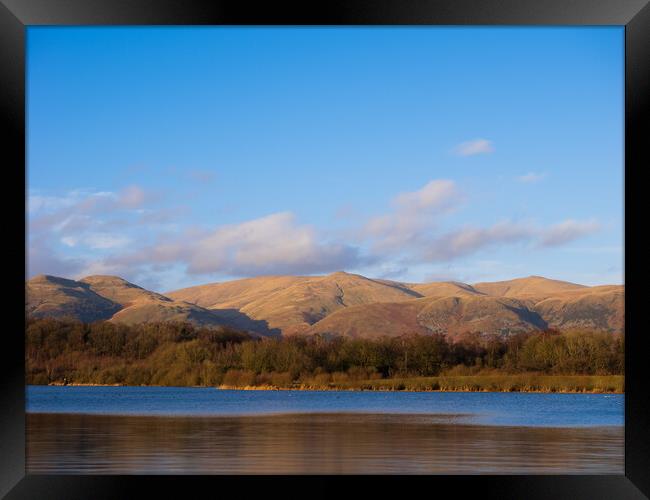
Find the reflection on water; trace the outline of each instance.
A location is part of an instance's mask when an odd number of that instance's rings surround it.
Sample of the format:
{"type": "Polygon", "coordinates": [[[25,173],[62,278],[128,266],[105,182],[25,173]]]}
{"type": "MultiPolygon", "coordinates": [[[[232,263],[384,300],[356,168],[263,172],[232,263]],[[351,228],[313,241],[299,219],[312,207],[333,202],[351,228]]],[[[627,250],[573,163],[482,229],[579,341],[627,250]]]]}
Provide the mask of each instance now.
{"type": "Polygon", "coordinates": [[[445,474],[579,473],[584,474],[623,473],[623,427],[559,428],[482,426],[463,423],[463,415],[342,414],[338,413],[229,417],[184,417],[106,416],[75,414],[27,414],[27,473],[54,474],[303,474],[333,473],[364,474],[386,473],[445,474]]]}
{"type": "Polygon", "coordinates": [[[622,426],[624,422],[624,396],[597,394],[552,394],[479,392],[469,393],[378,391],[268,391],[216,390],[212,388],[140,387],[79,387],[29,386],[27,392],[27,411],[37,413],[77,413],[105,415],[192,416],[228,416],[319,413],[406,414],[468,414],[467,423],[510,426],[575,427],[622,426]]]}

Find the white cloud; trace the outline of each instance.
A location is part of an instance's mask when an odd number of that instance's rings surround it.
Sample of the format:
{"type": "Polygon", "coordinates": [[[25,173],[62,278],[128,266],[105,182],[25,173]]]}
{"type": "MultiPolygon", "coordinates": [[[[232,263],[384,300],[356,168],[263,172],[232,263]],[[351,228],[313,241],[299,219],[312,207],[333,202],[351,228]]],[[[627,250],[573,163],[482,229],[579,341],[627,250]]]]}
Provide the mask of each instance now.
{"type": "Polygon", "coordinates": [[[29,213],[46,212],[61,209],[61,208],[73,205],[76,201],[73,197],[64,197],[46,196],[35,194],[30,194],[27,199],[27,209],[29,213]]]}
{"type": "Polygon", "coordinates": [[[120,235],[101,233],[87,234],[82,240],[82,243],[92,249],[108,249],[124,247],[131,242],[130,238],[120,235]]]}
{"type": "Polygon", "coordinates": [[[39,194],[39,191],[30,191],[27,200],[27,209],[30,214],[42,213],[53,213],[63,211],[71,208],[82,209],[90,206],[94,206],[98,200],[102,200],[113,195],[113,193],[101,191],[95,192],[83,189],[76,189],[59,196],[47,195],[39,194]]]}
{"type": "Polygon", "coordinates": [[[167,223],[184,212],[176,208],[158,209],[142,208],[144,204],[152,200],[152,196],[138,186],[132,185],[117,192],[80,190],[71,191],[62,196],[43,196],[37,193],[31,193],[28,200],[28,224],[30,233],[42,235],[49,233],[68,246],[81,242],[86,234],[89,245],[95,248],[110,248],[122,245],[126,240],[125,236],[115,234],[116,230],[127,231],[137,224],[156,224],[167,223]],[[108,236],[98,236],[110,232],[110,242],[108,236]]]}
{"type": "Polygon", "coordinates": [[[185,229],[170,222],[183,212],[173,207],[152,209],[144,205],[149,198],[142,188],[130,186],[116,193],[76,191],[61,197],[36,197],[29,218],[29,261],[31,269],[67,276],[101,272],[133,277],[170,271],[191,275],[249,276],[267,274],[314,274],[379,265],[384,276],[401,277],[417,266],[448,262],[491,248],[524,244],[531,250],[562,245],[599,230],[600,224],[595,220],[580,221],[569,219],[547,227],[541,227],[531,223],[504,221],[484,227],[474,226],[444,228],[447,216],[465,200],[453,180],[437,179],[427,183],[415,191],[398,193],[391,201],[391,209],[358,225],[352,221],[347,238],[335,230],[330,235],[317,231],[313,225],[299,223],[292,212],[280,212],[239,223],[219,226],[211,229],[185,229]],[[74,248],[74,259],[58,253],[66,248],[74,248]]]}
{"type": "Polygon", "coordinates": [[[540,238],[539,246],[546,247],[558,246],[575,240],[579,238],[593,233],[600,229],[601,225],[597,220],[593,219],[585,221],[578,221],[573,219],[569,219],[560,223],[554,225],[543,231],[540,238]]]}
{"type": "Polygon", "coordinates": [[[67,277],[75,274],[83,265],[83,260],[72,258],[67,258],[59,255],[48,243],[44,238],[30,236],[29,240],[27,269],[27,274],[30,276],[41,274],[47,274],[67,277]]]}
{"type": "Polygon", "coordinates": [[[517,178],[518,181],[524,183],[533,183],[538,182],[545,178],[547,174],[543,173],[540,173],[530,172],[526,174],[518,177],[517,178]]]}
{"type": "Polygon", "coordinates": [[[281,212],[241,223],[222,226],[212,231],[198,231],[163,241],[152,247],[108,261],[118,264],[142,265],[155,263],[186,264],[188,274],[217,274],[241,276],[249,276],[265,274],[309,274],[353,268],[363,261],[356,248],[346,245],[321,241],[313,226],[298,224],[291,212],[281,212]]]}
{"type": "Polygon", "coordinates": [[[61,237],[61,242],[67,246],[72,247],[76,246],[78,242],[77,238],[76,238],[70,236],[66,237],[61,237]]]}
{"type": "Polygon", "coordinates": [[[432,180],[417,191],[400,193],[393,200],[394,210],[388,214],[372,217],[365,225],[362,232],[363,236],[372,240],[376,250],[385,250],[402,248],[416,242],[433,230],[440,216],[457,206],[462,200],[462,196],[452,180],[432,180]]]}
{"type": "Polygon", "coordinates": [[[347,268],[357,262],[358,258],[357,250],[347,246],[320,242],[313,227],[306,225],[297,225],[294,214],[287,212],[282,212],[239,224],[221,227],[199,242],[193,250],[189,263],[188,271],[194,273],[213,272],[227,270],[230,274],[245,275],[280,273],[307,273],[324,272],[347,268]]]}
{"type": "Polygon", "coordinates": [[[424,259],[431,262],[440,261],[449,261],[467,255],[475,253],[480,250],[490,247],[528,242],[539,248],[546,247],[560,246],[595,232],[601,227],[597,220],[578,221],[570,219],[545,228],[541,228],[530,224],[515,223],[508,221],[503,221],[486,228],[480,228],[468,227],[453,231],[431,240],[421,254],[424,259]]]}
{"type": "Polygon", "coordinates": [[[399,193],[394,200],[394,204],[401,210],[410,212],[414,212],[433,209],[442,209],[447,208],[458,200],[459,196],[455,183],[450,180],[432,180],[419,190],[412,192],[399,193]]]}
{"type": "Polygon", "coordinates": [[[131,185],[117,193],[110,191],[94,191],[79,189],[71,191],[62,196],[47,196],[36,193],[30,193],[27,202],[27,208],[30,215],[35,220],[46,219],[63,221],[67,218],[78,217],[82,215],[100,214],[105,215],[116,210],[135,209],[141,206],[146,200],[148,196],[143,189],[135,185],[131,185]],[[46,218],[51,215],[51,219],[46,218]]]}
{"type": "Polygon", "coordinates": [[[488,154],[494,152],[495,149],[493,145],[492,141],[485,139],[480,138],[464,142],[458,145],[454,149],[454,153],[459,156],[471,156],[481,154],[488,154]]]}
{"type": "Polygon", "coordinates": [[[596,231],[600,227],[597,221],[577,221],[570,219],[546,228],[530,223],[518,223],[505,220],[487,227],[477,227],[469,226],[441,233],[439,229],[445,215],[462,201],[462,197],[453,181],[445,180],[435,180],[416,191],[397,195],[393,200],[394,212],[370,218],[360,233],[362,239],[371,244],[373,254],[381,261],[388,255],[401,255],[409,265],[427,262],[446,262],[475,253],[486,248],[525,243],[538,247],[558,246],[596,231]]]}
{"type": "MultiPolygon", "coordinates": [[[[130,244],[137,239],[140,247],[152,236],[148,228],[157,223],[155,210],[139,208],[152,198],[139,186],[131,185],[117,192],[77,189],[55,196],[37,191],[30,191],[27,202],[28,218],[28,269],[53,274],[58,273],[68,277],[94,262],[98,263],[102,259],[96,252],[114,252],[130,244]],[[66,257],[65,248],[75,249],[75,257],[66,257]],[[142,230],[143,218],[142,212],[146,213],[147,230],[142,230]]],[[[168,222],[174,215],[173,211],[163,214],[168,222]]]]}
{"type": "Polygon", "coordinates": [[[100,260],[88,260],[72,276],[73,279],[80,279],[88,276],[97,275],[114,275],[119,276],[133,282],[141,282],[141,279],[134,279],[133,277],[138,276],[137,272],[133,273],[127,266],[113,264],[100,260]]]}
{"type": "Polygon", "coordinates": [[[153,225],[170,227],[175,225],[174,221],[180,217],[190,214],[190,209],[186,206],[175,206],[177,207],[150,209],[139,209],[137,212],[137,224],[149,226],[153,225]]]}
{"type": "Polygon", "coordinates": [[[145,199],[145,192],[139,187],[135,185],[131,185],[123,189],[119,194],[117,198],[117,206],[121,208],[138,208],[144,203],[145,199]]]}
{"type": "Polygon", "coordinates": [[[422,255],[426,261],[449,261],[470,254],[487,247],[505,244],[511,244],[528,240],[533,236],[534,232],[526,225],[503,221],[486,228],[468,227],[453,231],[436,238],[423,250],[422,255]]]}

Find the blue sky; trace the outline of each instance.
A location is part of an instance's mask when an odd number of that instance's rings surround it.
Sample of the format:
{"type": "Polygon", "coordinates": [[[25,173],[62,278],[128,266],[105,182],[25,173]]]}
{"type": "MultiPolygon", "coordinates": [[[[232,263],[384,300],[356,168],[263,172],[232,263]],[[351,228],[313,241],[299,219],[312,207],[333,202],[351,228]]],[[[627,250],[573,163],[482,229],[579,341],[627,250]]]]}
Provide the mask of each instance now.
{"type": "Polygon", "coordinates": [[[623,282],[623,29],[619,27],[570,28],[384,27],[343,28],[163,27],[29,27],[27,41],[28,275],[44,273],[77,278],[91,274],[117,274],[139,284],[159,290],[261,274],[322,274],[342,269],[374,277],[417,282],[435,280],[486,281],[537,275],[589,284],[623,282]]]}

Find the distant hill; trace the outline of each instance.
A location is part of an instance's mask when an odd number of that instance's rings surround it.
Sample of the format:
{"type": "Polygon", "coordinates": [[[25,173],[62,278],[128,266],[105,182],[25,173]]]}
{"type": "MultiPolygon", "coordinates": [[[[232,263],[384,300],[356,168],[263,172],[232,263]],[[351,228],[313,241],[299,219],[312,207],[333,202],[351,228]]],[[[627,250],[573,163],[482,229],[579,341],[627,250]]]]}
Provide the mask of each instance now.
{"type": "Polygon", "coordinates": [[[283,334],[306,333],[310,327],[330,314],[341,309],[357,305],[399,301],[422,297],[417,292],[389,282],[373,280],[362,276],[343,272],[338,272],[326,276],[312,277],[263,277],[199,286],[167,293],[168,297],[195,302],[211,309],[235,308],[252,319],[267,321],[270,328],[280,329],[283,334]]]}
{"type": "Polygon", "coordinates": [[[253,278],[193,287],[167,293],[168,296],[197,303],[210,309],[234,308],[251,318],[267,321],[269,326],[281,330],[283,334],[307,333],[328,333],[369,337],[383,335],[399,335],[403,332],[429,333],[436,331],[452,334],[468,330],[508,333],[547,328],[590,328],[614,332],[623,330],[623,286],[592,287],[535,276],[499,282],[470,284],[455,282],[436,282],[419,284],[403,283],[386,280],[373,280],[357,275],[339,272],[319,277],[274,276],[253,278]]]}
{"type": "Polygon", "coordinates": [[[517,300],[460,293],[456,296],[442,297],[434,296],[404,302],[388,304],[373,304],[348,308],[334,313],[310,328],[309,333],[332,334],[366,338],[375,338],[385,336],[397,336],[410,333],[428,334],[440,333],[452,336],[469,331],[509,334],[519,333],[546,328],[547,324],[540,315],[533,311],[517,300]]]}
{"type": "Polygon", "coordinates": [[[26,285],[26,294],[27,298],[26,309],[27,314],[33,317],[54,317],[59,318],[70,317],[86,322],[109,319],[121,308],[118,304],[96,293],[85,283],[48,275],[39,275],[28,281],[26,285]]]}
{"type": "Polygon", "coordinates": [[[624,286],[597,286],[555,294],[537,302],[531,307],[547,320],[549,327],[560,329],[595,329],[614,332],[622,330],[624,325],[624,286]]]}
{"type": "Polygon", "coordinates": [[[49,276],[37,276],[27,282],[27,314],[34,316],[72,317],[85,321],[106,320],[131,324],[154,321],[187,321],[204,326],[229,326],[261,335],[326,334],[360,337],[396,336],[412,333],[430,334],[436,332],[453,336],[468,331],[508,334],[549,328],[594,329],[611,332],[622,332],[624,323],[624,287],[620,285],[592,287],[535,276],[499,282],[468,284],[456,282],[437,282],[417,284],[372,279],[356,274],[338,272],[323,276],[265,276],[196,286],[160,294],[145,289],[116,276],[90,276],[77,281],[49,276]]]}
{"type": "Polygon", "coordinates": [[[198,326],[233,326],[233,322],[197,305],[171,299],[162,295],[142,288],[118,277],[110,276],[90,276],[77,281],[45,275],[39,275],[28,281],[26,287],[26,306],[27,314],[36,317],[68,317],[87,322],[102,320],[128,324],[147,322],[187,321],[198,326]]]}
{"type": "Polygon", "coordinates": [[[160,294],[145,289],[116,276],[98,275],[93,275],[81,279],[79,282],[87,285],[96,293],[106,298],[123,307],[127,307],[135,302],[144,300],[155,301],[170,302],[170,299],[160,294]]]}
{"type": "Polygon", "coordinates": [[[477,283],[473,285],[474,289],[487,295],[502,297],[537,299],[542,299],[557,294],[569,291],[574,291],[583,290],[589,288],[585,286],[568,282],[550,279],[538,276],[530,276],[530,277],[515,279],[507,281],[477,283]]]}

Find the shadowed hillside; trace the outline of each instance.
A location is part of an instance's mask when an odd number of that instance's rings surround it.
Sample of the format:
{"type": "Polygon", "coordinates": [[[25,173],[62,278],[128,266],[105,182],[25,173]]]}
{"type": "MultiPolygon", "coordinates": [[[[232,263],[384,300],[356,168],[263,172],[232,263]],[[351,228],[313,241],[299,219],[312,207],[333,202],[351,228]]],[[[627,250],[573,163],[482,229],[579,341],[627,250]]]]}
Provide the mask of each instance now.
{"type": "Polygon", "coordinates": [[[109,319],[116,312],[120,309],[119,305],[91,290],[88,284],[67,279],[46,275],[39,275],[28,281],[26,285],[27,300],[26,305],[26,311],[29,316],[36,317],[53,317],[58,318],[69,317],[88,322],[92,321],[109,319]]]}
{"type": "Polygon", "coordinates": [[[497,333],[509,335],[547,328],[546,322],[536,313],[526,308],[521,302],[511,299],[501,299],[483,296],[460,296],[446,297],[428,297],[406,302],[387,304],[376,304],[354,307],[339,311],[319,322],[310,329],[308,333],[325,333],[367,338],[392,337],[412,333],[426,334],[441,333],[452,337],[463,332],[470,331],[497,333]]]}
{"type": "Polygon", "coordinates": [[[95,275],[83,278],[78,282],[87,284],[94,292],[116,303],[123,307],[127,307],[137,301],[147,300],[154,301],[170,302],[170,299],[160,294],[145,289],[116,276],[95,275]]]}
{"type": "Polygon", "coordinates": [[[198,326],[233,326],[229,320],[197,305],[181,301],[176,301],[157,293],[149,291],[120,278],[112,276],[91,276],[77,281],[49,276],[37,276],[27,282],[27,297],[26,309],[29,316],[36,317],[66,317],[88,322],[106,320],[118,323],[133,324],[148,322],[189,322],[198,326]]]}
{"type": "Polygon", "coordinates": [[[593,329],[609,331],[622,331],[624,323],[624,286],[598,286],[578,290],[570,291],[552,296],[535,303],[533,309],[548,321],[550,327],[561,329],[593,329]]]}

